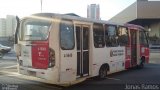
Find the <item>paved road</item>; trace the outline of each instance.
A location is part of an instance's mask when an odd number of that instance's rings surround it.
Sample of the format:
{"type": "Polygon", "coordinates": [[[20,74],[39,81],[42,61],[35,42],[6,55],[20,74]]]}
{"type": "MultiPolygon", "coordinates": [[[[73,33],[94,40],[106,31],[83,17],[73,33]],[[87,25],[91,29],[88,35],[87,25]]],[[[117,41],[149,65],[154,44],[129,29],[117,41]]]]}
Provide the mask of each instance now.
{"type": "Polygon", "coordinates": [[[5,67],[12,66],[17,64],[16,55],[14,51],[12,49],[11,52],[7,53],[1,58],[0,59],[0,70],[1,68],[1,67],[5,67]]]}
{"type": "MultiPolygon", "coordinates": [[[[14,85],[18,87],[18,89],[16,90],[58,90],[62,89],[69,90],[82,90],[86,89],[93,90],[106,90],[106,88],[109,88],[109,90],[122,90],[127,87],[125,86],[128,85],[157,85],[158,87],[158,89],[153,89],[155,90],[159,90],[160,88],[160,74],[159,70],[160,68],[160,64],[149,64],[144,67],[146,68],[140,69],[133,69],[135,68],[125,71],[124,71],[110,75],[105,79],[104,80],[100,80],[96,78],[91,78],[79,84],[71,86],[72,87],[65,88],[56,86],[43,83],[37,82],[31,80],[27,80],[18,78],[19,75],[15,74],[10,74],[0,73],[0,82],[3,86],[4,88],[4,84],[7,88],[7,85],[14,85]]],[[[148,90],[150,90],[149,88],[148,90]]]]}
{"type": "Polygon", "coordinates": [[[151,53],[151,57],[150,64],[144,65],[146,66],[142,69],[135,69],[135,68],[117,73],[109,75],[108,76],[106,79],[102,80],[100,80],[96,78],[91,78],[79,84],[71,86],[66,88],[48,84],[43,83],[30,80],[28,80],[17,78],[21,76],[15,72],[17,72],[15,65],[16,65],[16,60],[14,59],[10,60],[8,59],[14,56],[12,53],[8,53],[10,54],[5,56],[5,58],[1,59],[0,58],[0,90],[10,90],[4,88],[11,88],[15,90],[62,90],[60,89],[69,90],[110,90],[123,90],[126,88],[127,88],[126,90],[133,90],[137,89],[138,90],[146,88],[144,89],[148,90],[160,90],[160,58],[159,53],[151,53]],[[1,71],[8,71],[13,72],[15,73],[2,73],[1,71]],[[151,87],[146,87],[149,86],[151,87]]]}

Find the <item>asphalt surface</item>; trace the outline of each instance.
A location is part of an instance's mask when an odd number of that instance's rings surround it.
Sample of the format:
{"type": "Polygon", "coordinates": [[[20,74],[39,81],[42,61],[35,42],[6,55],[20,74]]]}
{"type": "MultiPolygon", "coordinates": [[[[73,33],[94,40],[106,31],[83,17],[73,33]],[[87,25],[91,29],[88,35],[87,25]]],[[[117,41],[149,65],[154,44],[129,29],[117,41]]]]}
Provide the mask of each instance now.
{"type": "MultiPolygon", "coordinates": [[[[96,78],[91,78],[83,82],[76,85],[74,85],[70,87],[65,88],[63,87],[52,85],[43,83],[30,80],[21,79],[20,80],[19,75],[13,74],[0,73],[0,79],[1,87],[7,87],[11,85],[13,85],[19,87],[15,90],[62,90],[60,89],[69,90],[85,90],[83,89],[92,90],[106,90],[106,88],[109,90],[124,90],[126,87],[126,85],[157,85],[158,87],[158,89],[153,89],[156,90],[160,90],[160,74],[159,70],[160,68],[160,64],[147,64],[149,65],[145,65],[145,66],[143,69],[139,69],[133,68],[129,70],[124,71],[109,75],[108,76],[106,79],[101,80],[95,77],[96,78]]],[[[133,90],[135,89],[130,89],[133,90]]],[[[147,89],[150,90],[152,89],[147,89]]]]}
{"type": "Polygon", "coordinates": [[[133,68],[125,71],[119,72],[114,74],[108,75],[106,79],[101,80],[96,77],[92,78],[89,79],[81,83],[68,87],[63,87],[49,84],[38,82],[31,80],[22,79],[18,78],[21,76],[19,74],[15,74],[17,71],[15,64],[16,66],[16,59],[9,59],[14,57],[14,52],[10,52],[7,56],[7,53],[4,58],[3,56],[3,59],[0,59],[0,86],[0,90],[63,90],[61,89],[66,90],[160,90],[160,53],[158,52],[152,52],[150,58],[150,64],[146,64],[144,68],[142,69],[133,68]],[[5,73],[1,72],[2,71],[6,71],[13,72],[13,74],[11,73],[5,73]]]}

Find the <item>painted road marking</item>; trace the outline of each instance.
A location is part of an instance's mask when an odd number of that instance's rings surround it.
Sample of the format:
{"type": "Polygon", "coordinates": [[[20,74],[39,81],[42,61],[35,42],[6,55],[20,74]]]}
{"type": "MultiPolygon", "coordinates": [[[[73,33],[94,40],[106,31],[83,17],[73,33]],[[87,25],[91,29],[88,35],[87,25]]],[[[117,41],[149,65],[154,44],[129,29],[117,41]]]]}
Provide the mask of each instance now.
{"type": "Polygon", "coordinates": [[[18,74],[16,75],[14,74],[10,75],[12,74],[8,75],[5,76],[20,76],[18,74]]]}
{"type": "Polygon", "coordinates": [[[115,80],[119,81],[121,79],[114,78],[106,77],[106,79],[115,80]]]}
{"type": "Polygon", "coordinates": [[[17,75],[21,75],[17,72],[15,72],[3,71],[4,70],[0,71],[0,73],[8,74],[17,75]]]}
{"type": "Polygon", "coordinates": [[[17,65],[13,65],[13,66],[1,67],[5,69],[16,67],[17,67],[17,65]]]}

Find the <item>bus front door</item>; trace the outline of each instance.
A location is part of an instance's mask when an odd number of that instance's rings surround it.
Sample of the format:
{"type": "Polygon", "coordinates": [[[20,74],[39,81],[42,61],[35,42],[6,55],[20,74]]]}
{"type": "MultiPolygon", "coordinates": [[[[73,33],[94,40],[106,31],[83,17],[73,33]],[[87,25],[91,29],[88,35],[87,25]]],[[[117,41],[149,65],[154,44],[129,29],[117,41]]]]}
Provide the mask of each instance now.
{"type": "Polygon", "coordinates": [[[135,30],[131,30],[131,66],[133,66],[137,65],[137,31],[135,30]]]}
{"type": "Polygon", "coordinates": [[[77,43],[76,41],[77,45],[77,77],[81,77],[89,75],[89,28],[88,26],[78,25],[76,27],[76,39],[77,43]]]}

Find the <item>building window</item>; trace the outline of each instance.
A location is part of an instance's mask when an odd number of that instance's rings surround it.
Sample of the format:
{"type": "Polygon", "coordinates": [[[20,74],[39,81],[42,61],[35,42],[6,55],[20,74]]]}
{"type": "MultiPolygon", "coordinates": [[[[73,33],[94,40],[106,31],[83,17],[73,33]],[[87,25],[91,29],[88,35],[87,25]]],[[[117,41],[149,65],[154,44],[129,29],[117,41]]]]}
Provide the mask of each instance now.
{"type": "Polygon", "coordinates": [[[61,48],[64,50],[69,50],[73,49],[75,44],[73,43],[75,43],[74,40],[74,32],[73,23],[70,21],[69,21],[65,20],[67,21],[62,21],[60,24],[60,40],[61,48]]]}
{"type": "Polygon", "coordinates": [[[103,25],[101,24],[94,24],[93,27],[94,43],[95,48],[100,48],[104,47],[105,44],[104,39],[104,34],[103,25]]]}

